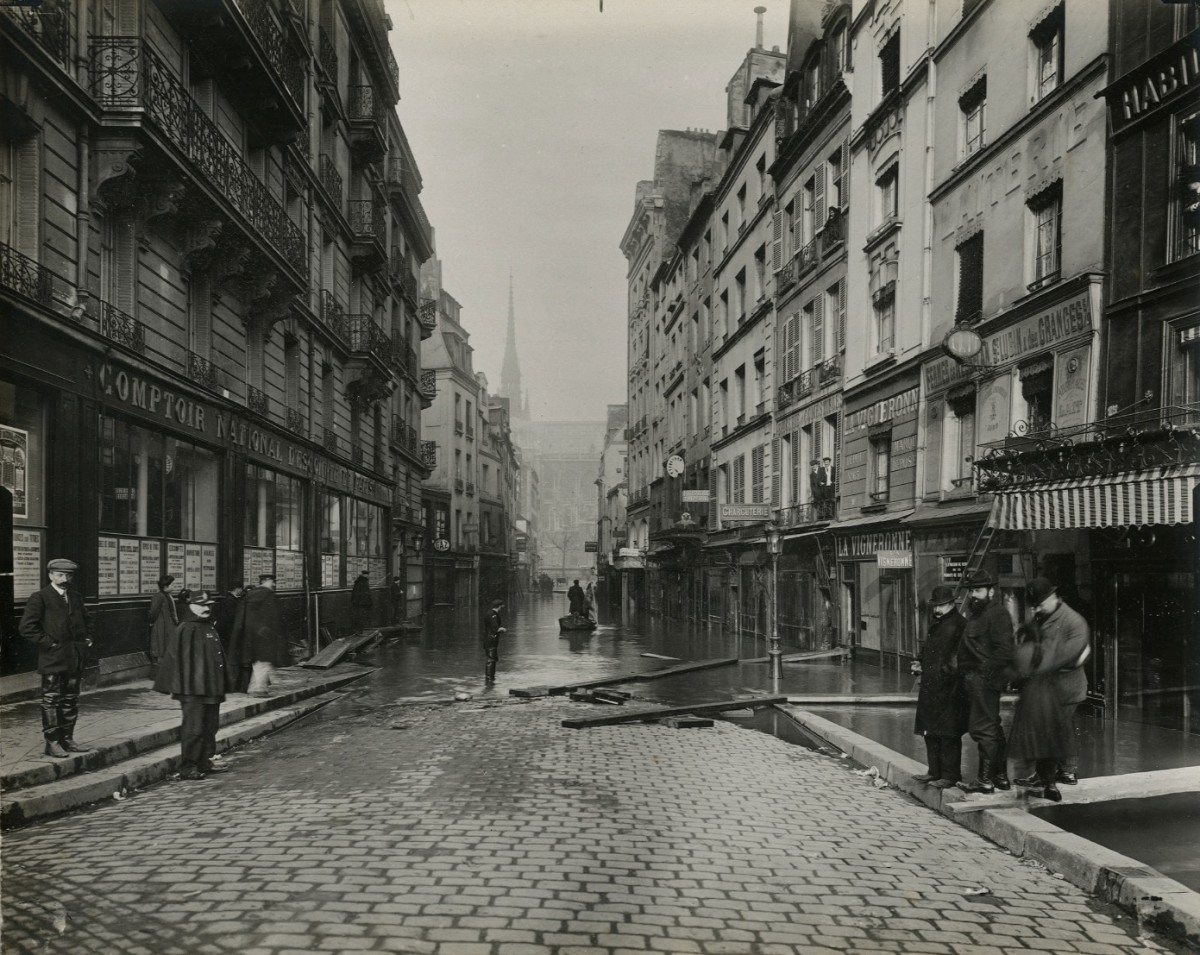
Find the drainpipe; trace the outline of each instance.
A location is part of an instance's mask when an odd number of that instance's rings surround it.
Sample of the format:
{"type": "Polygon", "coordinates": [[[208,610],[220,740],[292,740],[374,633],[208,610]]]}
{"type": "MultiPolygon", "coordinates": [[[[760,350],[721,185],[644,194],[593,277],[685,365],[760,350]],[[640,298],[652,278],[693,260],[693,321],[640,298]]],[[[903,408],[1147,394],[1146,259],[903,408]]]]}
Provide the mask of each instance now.
{"type": "Polygon", "coordinates": [[[89,258],[90,206],[90,151],[89,128],[87,122],[81,122],[77,128],[77,160],[78,164],[77,177],[76,249],[74,279],[77,305],[86,306],[88,294],[87,285],[89,258]]]}

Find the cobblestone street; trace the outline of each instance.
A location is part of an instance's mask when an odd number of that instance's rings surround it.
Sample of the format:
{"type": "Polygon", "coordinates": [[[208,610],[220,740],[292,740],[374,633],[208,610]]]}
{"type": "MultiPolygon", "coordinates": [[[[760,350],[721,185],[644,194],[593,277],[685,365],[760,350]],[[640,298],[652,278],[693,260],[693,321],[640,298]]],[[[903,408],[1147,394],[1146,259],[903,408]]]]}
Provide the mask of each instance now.
{"type": "Polygon", "coordinates": [[[554,700],[356,708],[347,700],[309,721],[229,755],[230,773],[196,783],[168,783],[89,812],[5,834],[3,900],[4,952],[167,954],[178,953],[403,952],[445,955],[512,955],[653,952],[755,955],[869,952],[940,953],[1078,952],[1096,955],[1171,950],[1139,934],[1133,920],[1038,867],[1027,864],[837,760],[727,723],[686,731],[642,724],[569,731],[559,721],[595,708],[554,700]]]}

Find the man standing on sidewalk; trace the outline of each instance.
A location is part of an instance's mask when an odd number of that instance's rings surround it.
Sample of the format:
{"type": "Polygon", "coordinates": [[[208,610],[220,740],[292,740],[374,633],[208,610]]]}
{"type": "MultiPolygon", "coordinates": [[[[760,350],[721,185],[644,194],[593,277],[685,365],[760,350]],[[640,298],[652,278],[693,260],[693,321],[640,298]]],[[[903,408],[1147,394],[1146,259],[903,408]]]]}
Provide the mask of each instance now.
{"type": "Polygon", "coordinates": [[[290,661],[278,599],[275,593],[276,580],[273,574],[264,574],[259,577],[259,585],[243,599],[241,660],[252,665],[251,681],[247,690],[248,695],[263,697],[270,695],[269,688],[276,665],[288,665],[290,661]]]}
{"type": "Polygon", "coordinates": [[[915,780],[942,789],[957,785],[961,778],[961,738],[966,729],[966,714],[956,661],[965,621],[954,605],[954,596],[951,587],[940,585],[933,588],[929,598],[930,620],[926,638],[921,647],[919,661],[913,663],[913,672],[921,677],[916,709],[915,732],[924,737],[928,764],[927,773],[914,776],[915,780]]]}
{"type": "Polygon", "coordinates": [[[228,670],[220,637],[209,616],[216,601],[205,590],[191,594],[180,624],[166,646],[154,687],[157,692],[170,695],[181,704],[181,760],[178,776],[180,780],[199,780],[211,773],[225,772],[211,763],[216,749],[216,737],[219,727],[219,710],[227,688],[228,670]]]}
{"type": "Polygon", "coordinates": [[[369,626],[373,605],[373,600],[371,594],[369,576],[367,570],[362,570],[357,577],[352,587],[350,601],[351,605],[352,625],[356,631],[364,630],[369,626]]]}
{"type": "Polygon", "coordinates": [[[90,751],[75,742],[73,736],[78,714],[78,702],[87,648],[92,645],[93,621],[79,592],[67,589],[78,567],[75,562],[60,558],[47,562],[49,585],[29,596],[19,628],[20,635],[38,645],[38,671],[41,676],[41,711],[46,755],[65,759],[72,752],[81,753],[90,751]]]}
{"type": "Polygon", "coordinates": [[[1009,680],[1015,649],[1013,622],[996,593],[996,579],[979,574],[968,583],[968,616],[957,658],[969,709],[968,732],[977,745],[979,753],[978,779],[973,783],[961,782],[958,787],[969,793],[992,793],[997,788],[1008,790],[1012,787],[1007,775],[1005,738],[1000,718],[1000,695],[1009,680]]]}
{"type": "Polygon", "coordinates": [[[490,685],[494,683],[497,663],[500,637],[506,632],[503,622],[502,612],[504,608],[503,599],[497,598],[492,601],[490,610],[484,615],[482,640],[486,655],[485,670],[485,682],[490,685]]]}

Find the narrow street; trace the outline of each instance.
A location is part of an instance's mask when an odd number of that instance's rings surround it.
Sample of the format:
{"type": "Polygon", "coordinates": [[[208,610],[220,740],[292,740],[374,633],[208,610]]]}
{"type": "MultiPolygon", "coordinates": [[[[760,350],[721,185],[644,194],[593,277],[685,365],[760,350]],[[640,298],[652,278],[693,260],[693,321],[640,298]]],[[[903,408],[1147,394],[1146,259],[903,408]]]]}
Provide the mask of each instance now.
{"type": "MultiPolygon", "coordinates": [[[[1079,952],[1103,955],[1172,950],[1140,932],[1133,919],[1035,865],[1026,864],[892,789],[880,788],[841,760],[718,720],[712,729],[684,730],[641,724],[579,730],[562,729],[561,719],[597,711],[560,697],[524,702],[508,696],[508,688],[652,668],[642,653],[716,658],[735,649],[717,634],[685,646],[682,627],[606,627],[581,640],[557,635],[558,600],[536,599],[515,610],[496,688],[484,691],[473,613],[433,620],[427,633],[372,655],[382,668],[317,715],[227,755],[228,773],[195,783],[168,782],[104,807],[5,834],[4,952],[285,955],[292,952],[386,951],[446,955],[591,955],[648,952],[774,955],[837,952],[1079,952]],[[435,704],[460,691],[472,700],[435,704]]],[[[639,685],[645,696],[671,701],[761,691],[767,668],[753,664],[708,671],[686,681],[639,685]]],[[[805,677],[829,685],[839,678],[831,667],[805,677]]]]}

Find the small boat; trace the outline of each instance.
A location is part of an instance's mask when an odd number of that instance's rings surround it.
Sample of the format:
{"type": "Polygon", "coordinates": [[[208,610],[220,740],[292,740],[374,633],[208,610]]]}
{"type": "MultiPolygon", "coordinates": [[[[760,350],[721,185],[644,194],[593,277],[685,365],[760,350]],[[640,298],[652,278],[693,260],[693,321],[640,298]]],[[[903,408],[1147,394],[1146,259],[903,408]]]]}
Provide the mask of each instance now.
{"type": "Polygon", "coordinates": [[[597,625],[596,621],[587,618],[578,614],[571,614],[559,618],[560,625],[560,629],[564,631],[590,631],[596,629],[597,625]]]}

